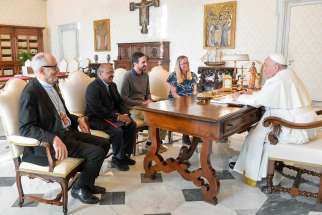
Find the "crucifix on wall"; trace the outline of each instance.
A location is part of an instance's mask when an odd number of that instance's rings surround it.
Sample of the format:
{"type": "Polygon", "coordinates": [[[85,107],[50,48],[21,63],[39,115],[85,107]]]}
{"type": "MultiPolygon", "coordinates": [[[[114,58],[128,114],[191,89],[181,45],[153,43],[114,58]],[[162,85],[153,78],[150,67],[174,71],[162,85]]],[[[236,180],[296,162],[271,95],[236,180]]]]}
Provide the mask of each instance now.
{"type": "Polygon", "coordinates": [[[142,0],[141,3],[138,3],[130,2],[130,11],[134,11],[135,9],[139,9],[139,19],[141,28],[141,32],[142,34],[146,34],[148,33],[149,17],[149,9],[151,6],[158,7],[160,6],[160,0],[142,0]]]}

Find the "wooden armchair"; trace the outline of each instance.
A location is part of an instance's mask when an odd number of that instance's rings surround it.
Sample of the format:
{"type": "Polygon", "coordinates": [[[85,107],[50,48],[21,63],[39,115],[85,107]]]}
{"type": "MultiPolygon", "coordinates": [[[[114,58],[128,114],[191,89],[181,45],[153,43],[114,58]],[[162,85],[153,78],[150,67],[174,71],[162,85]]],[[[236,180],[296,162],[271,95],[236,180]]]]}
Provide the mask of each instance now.
{"type": "MultiPolygon", "coordinates": [[[[66,106],[69,112],[73,113],[75,115],[82,116],[85,114],[86,102],[85,93],[86,95],[86,90],[88,86],[94,79],[87,76],[87,75],[80,71],[76,71],[68,75],[68,79],[63,79],[59,80],[59,88],[63,97],[65,101],[66,106]]],[[[106,133],[102,131],[98,130],[92,130],[91,128],[91,134],[94,135],[105,138],[109,139],[109,135],[106,133]]]]}
{"type": "Polygon", "coordinates": [[[52,204],[63,206],[63,213],[67,215],[68,191],[75,180],[75,176],[81,167],[82,159],[70,158],[60,161],[55,162],[50,155],[51,148],[50,144],[44,142],[40,142],[36,139],[18,136],[18,126],[19,104],[21,93],[26,84],[23,80],[13,78],[9,80],[1,91],[0,96],[0,114],[7,138],[7,140],[10,145],[15,166],[16,176],[16,183],[19,195],[19,206],[22,207],[25,199],[29,198],[43,203],[52,204]],[[37,196],[25,195],[22,188],[21,179],[22,176],[27,176],[30,178],[40,178],[48,182],[56,182],[60,184],[62,190],[55,199],[50,200],[41,198],[37,196]],[[37,147],[35,146],[45,147],[48,159],[49,166],[41,166],[26,162],[22,162],[21,159],[24,147],[37,147]]]}
{"type": "MultiPolygon", "coordinates": [[[[267,180],[267,186],[263,187],[263,192],[267,193],[278,192],[287,192],[293,196],[302,195],[308,197],[312,197],[317,198],[319,202],[322,202],[322,178],[321,173],[310,170],[303,169],[302,166],[317,167],[322,167],[322,132],[320,131],[317,137],[309,142],[304,144],[295,144],[289,143],[278,144],[278,136],[281,130],[281,126],[283,126],[294,129],[309,129],[322,127],[322,120],[317,121],[310,123],[293,123],[277,117],[267,117],[262,124],[266,127],[272,126],[272,130],[269,134],[268,138],[270,142],[267,148],[268,158],[269,158],[267,180]],[[292,188],[286,188],[279,185],[273,185],[274,170],[282,171],[284,167],[294,170],[297,172],[292,188]],[[315,176],[320,177],[320,185],[318,193],[307,192],[299,189],[302,174],[309,174],[315,176]]],[[[317,114],[322,114],[322,111],[317,111],[317,114]]]]}

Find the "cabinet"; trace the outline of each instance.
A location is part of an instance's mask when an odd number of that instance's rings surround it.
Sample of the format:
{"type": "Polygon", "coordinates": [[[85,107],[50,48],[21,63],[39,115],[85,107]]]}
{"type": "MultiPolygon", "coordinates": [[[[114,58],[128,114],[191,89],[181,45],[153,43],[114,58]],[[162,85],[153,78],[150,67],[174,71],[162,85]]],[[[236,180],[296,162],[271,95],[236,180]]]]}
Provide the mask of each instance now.
{"type": "Polygon", "coordinates": [[[160,65],[164,66],[162,67],[168,71],[169,71],[170,58],[169,57],[170,50],[169,49],[170,42],[164,41],[160,42],[149,42],[127,43],[118,43],[118,55],[117,60],[114,61],[115,65],[115,68],[123,68],[127,70],[130,70],[132,66],[131,59],[132,54],[136,52],[141,52],[145,54],[148,58],[147,65],[148,63],[148,70],[156,66],[160,65]]]}
{"type": "Polygon", "coordinates": [[[233,77],[233,81],[236,78],[234,72],[234,68],[232,67],[218,66],[209,66],[205,67],[198,67],[198,73],[200,77],[197,87],[198,85],[198,90],[199,92],[208,91],[221,88],[222,86],[222,81],[223,75],[228,74],[229,74],[233,77]]]}
{"type": "Polygon", "coordinates": [[[43,51],[43,28],[37,27],[13,26],[4,25],[0,25],[0,76],[12,76],[16,74],[20,73],[22,64],[19,60],[18,55],[22,52],[29,52],[33,55],[39,52],[43,51]]]}

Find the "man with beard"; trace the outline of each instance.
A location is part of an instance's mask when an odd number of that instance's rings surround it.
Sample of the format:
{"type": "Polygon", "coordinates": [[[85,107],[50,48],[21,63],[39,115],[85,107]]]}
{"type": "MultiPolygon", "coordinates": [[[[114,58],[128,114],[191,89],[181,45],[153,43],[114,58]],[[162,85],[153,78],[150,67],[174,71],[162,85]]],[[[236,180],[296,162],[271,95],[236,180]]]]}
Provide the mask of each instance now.
{"type": "MultiPolygon", "coordinates": [[[[122,85],[121,94],[125,102],[130,109],[135,106],[141,106],[146,105],[152,102],[149,83],[149,75],[145,72],[147,68],[147,57],[143,53],[139,52],[135,52],[132,56],[132,62],[133,68],[125,75],[124,81],[122,85]]],[[[132,117],[137,119],[144,120],[143,112],[131,109],[132,117]]],[[[166,133],[163,129],[159,131],[161,141],[165,137],[166,133]]],[[[159,151],[160,153],[166,151],[168,147],[161,145],[159,151]]],[[[151,145],[151,141],[148,139],[147,146],[151,145]]]]}

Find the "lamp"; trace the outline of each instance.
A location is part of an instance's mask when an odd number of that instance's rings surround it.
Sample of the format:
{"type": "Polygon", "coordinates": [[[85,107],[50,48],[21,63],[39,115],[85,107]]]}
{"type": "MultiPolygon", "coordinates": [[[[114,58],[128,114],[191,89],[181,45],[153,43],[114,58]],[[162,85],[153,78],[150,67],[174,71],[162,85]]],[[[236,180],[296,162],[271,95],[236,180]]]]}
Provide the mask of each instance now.
{"type": "MultiPolygon", "coordinates": [[[[228,55],[224,55],[222,59],[224,60],[222,61],[233,61],[234,63],[234,71],[233,76],[234,80],[236,78],[237,70],[237,61],[249,61],[249,55],[247,54],[226,54],[228,55]]],[[[241,83],[241,87],[243,87],[243,68],[242,66],[241,83]]]]}

